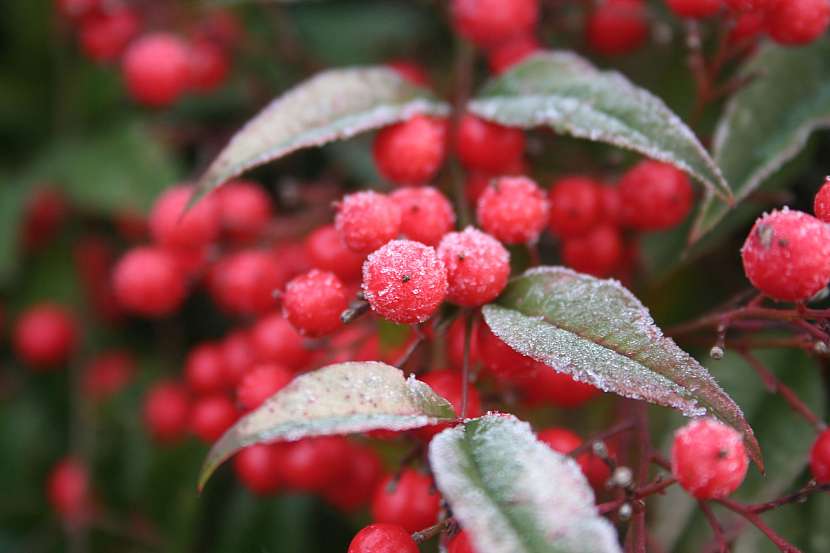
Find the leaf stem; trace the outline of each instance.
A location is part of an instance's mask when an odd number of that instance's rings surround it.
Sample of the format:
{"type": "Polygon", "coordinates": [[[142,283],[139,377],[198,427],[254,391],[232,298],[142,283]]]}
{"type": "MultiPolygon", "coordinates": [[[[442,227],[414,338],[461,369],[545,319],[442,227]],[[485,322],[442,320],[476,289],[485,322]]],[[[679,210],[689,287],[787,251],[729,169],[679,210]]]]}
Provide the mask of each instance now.
{"type": "Polygon", "coordinates": [[[756,527],[759,530],[766,535],[769,540],[783,553],[801,553],[800,549],[791,544],[778,534],[763,521],[760,516],[749,507],[727,498],[715,501],[730,510],[741,516],[756,527]]]}
{"type": "Polygon", "coordinates": [[[706,501],[699,501],[698,505],[713,532],[718,553],[727,553],[729,550],[729,546],[722,526],[709,505],[706,501]]]}

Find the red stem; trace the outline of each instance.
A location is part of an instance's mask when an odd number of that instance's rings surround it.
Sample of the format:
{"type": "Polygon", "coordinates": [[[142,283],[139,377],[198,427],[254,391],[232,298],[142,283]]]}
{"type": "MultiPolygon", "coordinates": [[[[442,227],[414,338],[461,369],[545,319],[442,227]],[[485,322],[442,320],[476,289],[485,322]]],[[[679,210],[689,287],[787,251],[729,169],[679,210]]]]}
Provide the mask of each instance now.
{"type": "Polygon", "coordinates": [[[723,506],[741,516],[761,531],[778,549],[784,553],[802,553],[799,549],[787,541],[779,535],[762,520],[761,517],[746,506],[726,498],[725,499],[715,500],[723,506]]]}

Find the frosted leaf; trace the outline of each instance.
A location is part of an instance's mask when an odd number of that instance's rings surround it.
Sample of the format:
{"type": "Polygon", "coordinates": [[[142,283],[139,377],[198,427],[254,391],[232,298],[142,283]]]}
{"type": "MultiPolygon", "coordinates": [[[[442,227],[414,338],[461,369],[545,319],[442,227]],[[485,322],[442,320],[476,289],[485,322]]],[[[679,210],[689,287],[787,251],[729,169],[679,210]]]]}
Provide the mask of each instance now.
{"type": "MultiPolygon", "coordinates": [[[[755,77],[753,81],[732,96],[717,126],[714,144],[714,156],[729,181],[733,185],[737,202],[745,199],[804,148],[810,135],[817,130],[830,127],[830,41],[825,38],[797,50],[772,44],[765,44],[757,55],[753,56],[740,72],[741,78],[755,77]]],[[[728,208],[707,195],[702,204],[690,238],[694,242],[718,224],[728,212],[728,208]]]]}
{"type": "Polygon", "coordinates": [[[496,304],[485,306],[483,312],[485,320],[493,333],[515,350],[555,369],[609,392],[674,408],[689,416],[698,416],[709,413],[742,433],[751,458],[763,469],[760,448],[739,407],[719,385],[703,366],[681,349],[656,326],[648,311],[635,296],[616,281],[599,279],[560,267],[540,267],[529,271],[511,282],[496,304]]]}
{"type": "Polygon", "coordinates": [[[535,55],[488,83],[480,95],[470,103],[469,109],[478,116],[506,125],[526,128],[549,126],[558,132],[593,141],[603,142],[636,151],[684,170],[705,185],[708,191],[726,199],[731,197],[730,188],[719,169],[695,135],[659,98],[633,84],[618,72],[600,71],[582,58],[570,52],[544,52],[535,55]]]}
{"type": "Polygon", "coordinates": [[[446,114],[449,106],[434,99],[428,91],[412,84],[391,69],[383,67],[360,67],[325,71],[298,85],[275,99],[240,130],[212,163],[198,183],[200,191],[204,192],[249,169],[276,159],[301,148],[320,145],[394,123],[419,113],[446,114]]]}
{"type": "Polygon", "coordinates": [[[452,406],[424,383],[413,378],[406,380],[399,369],[379,362],[348,362],[329,366],[296,377],[292,382],[263,403],[259,408],[242,418],[213,445],[204,463],[199,480],[200,490],[215,469],[237,451],[252,444],[279,441],[293,441],[306,437],[363,432],[377,429],[404,430],[430,425],[456,418],[452,406]]]}
{"type": "Polygon", "coordinates": [[[578,466],[573,460],[554,451],[536,438],[529,425],[509,415],[488,414],[441,433],[430,442],[429,458],[437,486],[449,504],[455,517],[466,530],[477,553],[616,553],[621,551],[612,525],[597,513],[593,492],[578,466]]]}

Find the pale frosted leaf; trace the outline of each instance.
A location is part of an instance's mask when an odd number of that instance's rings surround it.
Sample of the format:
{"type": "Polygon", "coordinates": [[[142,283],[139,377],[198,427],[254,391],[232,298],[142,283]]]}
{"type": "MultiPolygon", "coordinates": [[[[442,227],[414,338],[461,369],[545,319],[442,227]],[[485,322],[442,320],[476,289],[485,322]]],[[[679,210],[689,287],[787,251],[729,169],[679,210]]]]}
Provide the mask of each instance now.
{"type": "Polygon", "coordinates": [[[689,416],[698,416],[707,413],[716,416],[742,433],[753,460],[763,469],[759,446],[738,405],[726,394],[703,366],[681,349],[656,326],[648,311],[635,296],[616,281],[599,279],[560,267],[540,267],[529,271],[512,281],[499,300],[499,305],[493,304],[483,307],[485,320],[493,332],[514,349],[576,379],[617,394],[674,408],[689,416]]]}
{"type": "Polygon", "coordinates": [[[489,414],[442,432],[430,442],[429,459],[438,488],[448,502],[454,515],[468,532],[477,553],[618,553],[620,549],[613,526],[598,514],[593,493],[577,464],[573,460],[554,451],[536,438],[529,425],[509,415],[489,414]]]}
{"type": "Polygon", "coordinates": [[[455,415],[451,405],[422,382],[410,377],[407,381],[399,369],[379,362],[348,362],[333,365],[299,376],[255,410],[242,418],[213,445],[203,466],[199,481],[200,488],[219,465],[240,449],[256,443],[297,440],[306,437],[363,432],[376,429],[402,430],[420,427],[454,419],[455,415]]]}
{"type": "Polygon", "coordinates": [[[480,95],[470,103],[469,109],[478,115],[505,125],[523,127],[550,126],[557,132],[591,140],[616,145],[674,165],[690,174],[706,186],[708,190],[726,199],[731,197],[730,188],[717,166],[695,135],[661,100],[649,92],[634,85],[621,74],[611,71],[600,71],[582,58],[570,52],[545,52],[532,57],[488,83],[480,95]]]}

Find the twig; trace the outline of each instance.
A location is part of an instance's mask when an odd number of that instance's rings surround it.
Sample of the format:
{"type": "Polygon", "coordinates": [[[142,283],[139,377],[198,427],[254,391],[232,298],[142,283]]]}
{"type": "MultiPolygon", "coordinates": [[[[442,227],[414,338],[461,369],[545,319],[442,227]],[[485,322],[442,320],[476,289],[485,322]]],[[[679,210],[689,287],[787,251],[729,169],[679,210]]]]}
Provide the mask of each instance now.
{"type": "Polygon", "coordinates": [[[746,509],[751,512],[756,514],[760,514],[789,504],[801,502],[810,496],[816,493],[820,493],[830,491],[830,483],[818,485],[815,481],[811,481],[809,484],[796,492],[768,502],[751,505],[747,505],[746,509]]]}
{"type": "Polygon", "coordinates": [[[722,526],[714,514],[708,503],[704,501],[699,501],[698,503],[699,507],[712,530],[717,548],[718,553],[727,553],[729,549],[729,546],[722,526]]]}
{"type": "Polygon", "coordinates": [[[567,454],[572,457],[577,457],[583,453],[590,451],[592,448],[594,443],[603,441],[620,433],[628,431],[634,428],[634,421],[630,420],[626,420],[619,423],[604,431],[598,433],[585,440],[582,444],[567,454]]]}
{"type": "Polygon", "coordinates": [[[463,360],[462,369],[462,394],[460,416],[462,419],[466,418],[468,402],[469,374],[471,339],[473,320],[473,313],[469,312],[465,315],[463,360]]]}
{"type": "Polygon", "coordinates": [[[770,541],[783,553],[801,553],[801,551],[778,534],[763,521],[760,516],[749,508],[728,498],[724,498],[716,501],[723,506],[741,516],[765,534],[770,541]]]}
{"type": "Polygon", "coordinates": [[[417,544],[421,544],[449,529],[455,522],[454,518],[450,517],[430,527],[412,534],[412,538],[417,544]]]}

